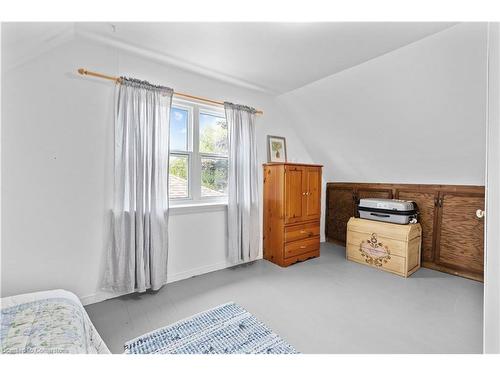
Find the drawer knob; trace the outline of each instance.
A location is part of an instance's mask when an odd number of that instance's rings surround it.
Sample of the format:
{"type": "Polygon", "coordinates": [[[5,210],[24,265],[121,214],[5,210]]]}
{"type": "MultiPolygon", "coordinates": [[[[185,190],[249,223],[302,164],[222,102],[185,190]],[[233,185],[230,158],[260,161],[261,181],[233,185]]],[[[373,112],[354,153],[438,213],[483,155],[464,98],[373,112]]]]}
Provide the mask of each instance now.
{"type": "Polygon", "coordinates": [[[300,233],[303,234],[307,232],[305,230],[301,230],[300,233]]]}
{"type": "Polygon", "coordinates": [[[303,245],[299,247],[302,249],[305,249],[307,247],[303,245]]]}

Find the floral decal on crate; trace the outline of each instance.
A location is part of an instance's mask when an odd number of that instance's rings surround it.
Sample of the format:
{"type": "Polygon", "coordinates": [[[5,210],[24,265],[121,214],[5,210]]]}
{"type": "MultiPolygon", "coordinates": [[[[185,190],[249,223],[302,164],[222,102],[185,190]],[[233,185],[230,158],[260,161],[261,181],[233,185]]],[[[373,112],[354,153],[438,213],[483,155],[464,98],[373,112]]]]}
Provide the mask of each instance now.
{"type": "Polygon", "coordinates": [[[376,233],[372,233],[370,238],[366,241],[361,242],[359,250],[366,263],[380,267],[388,262],[391,258],[389,249],[383,243],[378,241],[376,233]]]}

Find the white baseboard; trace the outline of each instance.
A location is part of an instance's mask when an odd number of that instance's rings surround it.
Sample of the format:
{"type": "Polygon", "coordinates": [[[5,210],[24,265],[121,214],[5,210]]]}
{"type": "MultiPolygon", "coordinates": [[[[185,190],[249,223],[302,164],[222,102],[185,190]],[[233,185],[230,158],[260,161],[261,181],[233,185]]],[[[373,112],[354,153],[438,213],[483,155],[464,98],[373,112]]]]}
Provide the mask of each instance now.
{"type": "MultiPolygon", "coordinates": [[[[226,261],[210,265],[199,267],[184,271],[180,272],[167,276],[167,284],[186,279],[192,277],[202,275],[211,272],[227,268],[234,265],[226,261]]],[[[130,293],[114,293],[101,291],[87,296],[79,297],[83,305],[87,305],[103,301],[109,299],[118,297],[130,293]]]]}
{"type": "Polygon", "coordinates": [[[176,273],[170,276],[167,276],[167,283],[171,283],[192,277],[223,269],[233,266],[228,262],[225,261],[214,264],[195,268],[181,272],[176,273]]]}
{"type": "Polygon", "coordinates": [[[107,292],[101,291],[103,292],[98,292],[93,294],[81,297],[79,297],[83,305],[88,305],[104,301],[105,300],[117,297],[124,295],[129,293],[115,293],[107,292]]]}

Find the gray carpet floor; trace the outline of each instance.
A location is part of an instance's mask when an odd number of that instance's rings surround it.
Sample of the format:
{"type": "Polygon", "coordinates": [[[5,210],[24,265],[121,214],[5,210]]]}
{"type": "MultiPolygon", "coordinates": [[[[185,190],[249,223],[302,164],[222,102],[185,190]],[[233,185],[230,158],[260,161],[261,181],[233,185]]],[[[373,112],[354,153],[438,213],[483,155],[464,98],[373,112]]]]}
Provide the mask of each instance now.
{"type": "Polygon", "coordinates": [[[478,282],[422,268],[407,279],[345,260],[345,248],[327,243],[321,245],[321,257],[283,268],[264,260],[233,268],[214,272],[169,284],[157,293],[133,294],[86,306],[87,312],[112,353],[121,353],[125,342],[142,334],[226,302],[233,301],[241,305],[303,353],[482,353],[483,284],[478,282]]]}

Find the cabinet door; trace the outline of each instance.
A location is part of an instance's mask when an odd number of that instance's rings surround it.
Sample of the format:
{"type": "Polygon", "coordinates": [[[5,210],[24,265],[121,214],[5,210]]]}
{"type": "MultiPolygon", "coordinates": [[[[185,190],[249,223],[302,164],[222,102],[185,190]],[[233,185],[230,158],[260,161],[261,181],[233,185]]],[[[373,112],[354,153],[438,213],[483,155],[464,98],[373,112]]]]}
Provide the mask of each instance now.
{"type": "Polygon", "coordinates": [[[321,213],[321,168],[317,167],[305,167],[305,189],[306,195],[304,213],[304,220],[319,220],[321,213]]]}
{"type": "Polygon", "coordinates": [[[399,190],[396,194],[398,199],[413,201],[416,203],[419,211],[419,222],[422,228],[422,260],[430,262],[434,261],[434,238],[435,222],[437,210],[438,193],[434,192],[425,192],[413,190],[399,190]]]}
{"type": "Polygon", "coordinates": [[[439,204],[440,210],[438,217],[439,226],[438,235],[436,239],[436,246],[435,263],[460,271],[464,271],[477,274],[482,276],[484,267],[484,219],[476,217],[476,209],[484,210],[484,195],[478,194],[471,194],[449,193],[441,193],[439,204]]]}
{"type": "Polygon", "coordinates": [[[341,186],[337,186],[334,184],[328,185],[327,197],[327,211],[326,230],[328,239],[345,244],[346,240],[347,224],[348,220],[354,215],[354,192],[352,187],[341,186]]]}
{"type": "Polygon", "coordinates": [[[298,166],[285,166],[285,223],[295,223],[303,220],[305,203],[305,191],[304,186],[307,186],[306,181],[306,172],[304,167],[298,166]]]}
{"type": "Polygon", "coordinates": [[[355,216],[359,218],[358,205],[360,199],[365,198],[383,198],[390,199],[393,197],[392,190],[390,189],[373,188],[367,187],[358,187],[356,190],[355,212],[355,216]]]}

